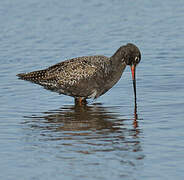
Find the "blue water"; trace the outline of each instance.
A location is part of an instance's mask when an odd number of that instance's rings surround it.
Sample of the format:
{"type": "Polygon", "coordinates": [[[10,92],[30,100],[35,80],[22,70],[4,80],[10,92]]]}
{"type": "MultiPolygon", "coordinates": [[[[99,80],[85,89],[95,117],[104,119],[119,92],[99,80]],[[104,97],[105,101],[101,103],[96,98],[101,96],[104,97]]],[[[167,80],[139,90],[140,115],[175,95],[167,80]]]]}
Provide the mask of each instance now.
{"type": "Polygon", "coordinates": [[[117,180],[124,179],[128,180],[157,179],[163,180],[184,179],[184,158],[184,79],[184,49],[183,35],[184,31],[184,0],[150,1],[143,0],[137,1],[104,0],[100,1],[79,0],[75,1],[53,0],[34,0],[30,1],[18,0],[0,1],[0,180],[44,180],[51,179],[58,180],[62,179],[69,180],[106,180],[110,179],[117,180]],[[90,101],[86,107],[74,107],[73,98],[47,91],[40,86],[17,79],[16,74],[41,69],[70,58],[87,55],[102,55],[111,56],[120,46],[129,42],[134,43],[140,48],[142,55],[142,60],[137,69],[137,108],[138,120],[135,119],[134,111],[133,91],[130,70],[128,66],[120,81],[107,93],[95,101],[90,101]]]}

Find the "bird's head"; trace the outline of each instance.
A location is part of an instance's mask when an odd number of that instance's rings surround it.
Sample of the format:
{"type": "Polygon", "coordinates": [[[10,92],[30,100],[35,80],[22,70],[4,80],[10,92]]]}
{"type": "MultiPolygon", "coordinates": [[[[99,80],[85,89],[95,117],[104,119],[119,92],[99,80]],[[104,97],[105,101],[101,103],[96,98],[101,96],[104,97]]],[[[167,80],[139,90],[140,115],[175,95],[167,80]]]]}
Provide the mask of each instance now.
{"type": "Polygon", "coordinates": [[[139,63],[141,59],[141,55],[140,51],[137,46],[136,46],[133,44],[129,43],[125,46],[123,46],[123,50],[124,52],[123,51],[124,58],[123,56],[124,60],[124,63],[125,61],[126,65],[130,65],[130,66],[139,64],[139,63]]]}
{"type": "Polygon", "coordinates": [[[141,55],[140,51],[137,46],[131,43],[127,43],[129,44],[120,47],[114,54],[111,58],[114,62],[119,64],[121,62],[123,64],[125,63],[127,65],[131,65],[129,66],[135,65],[135,66],[139,63],[141,59],[141,55]]]}
{"type": "Polygon", "coordinates": [[[128,65],[129,65],[131,69],[133,83],[135,98],[135,108],[136,106],[136,73],[135,75],[136,71],[136,67],[139,63],[141,59],[141,55],[140,51],[137,46],[136,46],[133,44],[129,43],[125,46],[124,47],[125,51],[125,55],[124,60],[127,66],[128,65]]]}
{"type": "Polygon", "coordinates": [[[136,70],[136,67],[139,63],[141,59],[141,55],[140,51],[137,46],[131,43],[127,43],[129,44],[120,47],[111,58],[116,62],[119,64],[120,62],[124,65],[129,65],[131,69],[133,82],[135,98],[135,103],[136,101],[136,78],[135,74],[136,70]]]}

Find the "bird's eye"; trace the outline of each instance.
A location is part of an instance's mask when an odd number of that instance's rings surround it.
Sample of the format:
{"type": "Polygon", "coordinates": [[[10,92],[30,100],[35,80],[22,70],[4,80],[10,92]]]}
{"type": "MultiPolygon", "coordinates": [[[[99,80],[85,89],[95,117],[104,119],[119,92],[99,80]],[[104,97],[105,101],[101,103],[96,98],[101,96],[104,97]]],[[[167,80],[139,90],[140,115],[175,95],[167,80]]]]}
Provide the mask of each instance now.
{"type": "Polygon", "coordinates": [[[135,58],[135,62],[138,63],[139,61],[139,57],[136,56],[135,58]]]}

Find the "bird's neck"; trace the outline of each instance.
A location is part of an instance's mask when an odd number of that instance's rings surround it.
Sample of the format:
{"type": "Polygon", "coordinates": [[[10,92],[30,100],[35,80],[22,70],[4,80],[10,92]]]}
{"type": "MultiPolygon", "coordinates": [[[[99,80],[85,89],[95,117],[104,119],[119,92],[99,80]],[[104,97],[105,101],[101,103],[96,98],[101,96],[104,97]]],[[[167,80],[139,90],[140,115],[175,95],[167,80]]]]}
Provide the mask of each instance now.
{"type": "Polygon", "coordinates": [[[123,60],[124,62],[127,57],[126,46],[123,46],[119,48],[110,58],[110,60],[111,60],[113,64],[118,64],[123,63],[123,60]]]}
{"type": "Polygon", "coordinates": [[[126,67],[126,63],[125,61],[127,57],[126,46],[123,46],[119,48],[110,58],[111,65],[112,69],[112,71],[118,71],[122,72],[121,71],[123,72],[126,67]]]}

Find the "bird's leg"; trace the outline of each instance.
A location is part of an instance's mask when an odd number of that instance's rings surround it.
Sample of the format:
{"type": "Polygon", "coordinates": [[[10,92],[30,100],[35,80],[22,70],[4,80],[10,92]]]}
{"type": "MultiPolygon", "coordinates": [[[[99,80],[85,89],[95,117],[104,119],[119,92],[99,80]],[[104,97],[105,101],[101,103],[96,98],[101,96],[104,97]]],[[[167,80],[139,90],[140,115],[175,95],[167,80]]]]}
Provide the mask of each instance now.
{"type": "Polygon", "coordinates": [[[81,106],[86,104],[87,103],[86,99],[81,98],[83,97],[77,97],[79,98],[75,98],[75,104],[81,106]]]}

